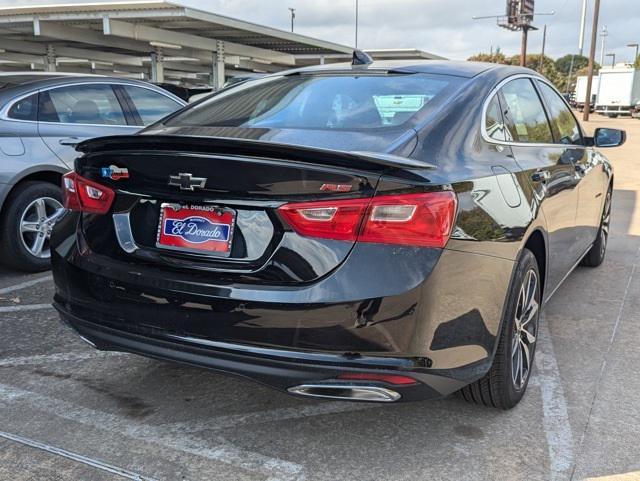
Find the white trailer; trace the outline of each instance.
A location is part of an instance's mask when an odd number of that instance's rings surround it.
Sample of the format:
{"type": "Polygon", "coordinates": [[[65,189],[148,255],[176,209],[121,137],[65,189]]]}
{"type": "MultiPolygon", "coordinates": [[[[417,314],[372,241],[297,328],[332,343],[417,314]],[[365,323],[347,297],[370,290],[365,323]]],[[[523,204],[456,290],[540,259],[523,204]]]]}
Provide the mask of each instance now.
{"type": "Polygon", "coordinates": [[[640,100],[640,70],[627,66],[616,66],[616,67],[601,68],[597,100],[595,110],[599,113],[613,117],[620,115],[629,115],[632,109],[640,100]]]}
{"type": "MultiPolygon", "coordinates": [[[[587,86],[587,82],[588,76],[578,76],[576,79],[576,85],[574,95],[575,106],[578,110],[582,111],[584,107],[586,96],[587,86]]],[[[599,76],[594,76],[593,78],[591,92],[591,102],[593,106],[597,103],[597,94],[599,86],[599,76]]]]}

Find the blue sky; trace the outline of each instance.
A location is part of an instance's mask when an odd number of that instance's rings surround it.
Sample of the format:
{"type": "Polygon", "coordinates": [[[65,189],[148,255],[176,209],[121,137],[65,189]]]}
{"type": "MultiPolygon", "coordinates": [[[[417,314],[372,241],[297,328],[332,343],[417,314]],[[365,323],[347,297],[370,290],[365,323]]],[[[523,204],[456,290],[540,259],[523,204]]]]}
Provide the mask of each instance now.
{"type": "MultiPolygon", "coordinates": [[[[499,46],[507,54],[515,54],[519,52],[520,34],[498,28],[493,20],[472,20],[475,15],[502,14],[504,9],[505,0],[360,0],[359,47],[364,48],[418,48],[455,59],[464,59],[475,53],[499,46]]],[[[296,32],[349,45],[354,45],[354,22],[355,0],[181,0],[178,2],[194,7],[287,30],[291,27],[288,7],[296,7],[296,32]]],[[[538,26],[548,25],[547,52],[553,56],[577,52],[580,6],[582,0],[536,0],[536,12],[557,12],[552,16],[539,16],[534,23],[538,26]]],[[[607,52],[616,53],[618,61],[631,60],[634,51],[625,44],[640,42],[640,0],[602,0],[600,27],[606,23],[608,29],[607,52]]],[[[50,1],[0,0],[0,5],[22,5],[50,3],[84,3],[76,0],[50,1]]],[[[542,37],[541,31],[530,33],[529,51],[538,53],[541,49],[542,37]]],[[[589,9],[585,52],[587,52],[592,13],[589,9]]],[[[597,59],[601,49],[598,43],[597,59]]],[[[591,7],[595,0],[588,0],[591,7]]]]}

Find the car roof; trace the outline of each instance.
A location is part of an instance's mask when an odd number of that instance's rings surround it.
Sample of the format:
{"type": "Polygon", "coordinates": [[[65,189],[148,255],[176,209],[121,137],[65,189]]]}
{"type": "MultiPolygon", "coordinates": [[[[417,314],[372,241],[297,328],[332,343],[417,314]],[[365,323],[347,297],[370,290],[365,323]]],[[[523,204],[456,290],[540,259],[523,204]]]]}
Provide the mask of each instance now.
{"type": "Polygon", "coordinates": [[[10,98],[42,88],[51,87],[73,83],[112,83],[136,85],[147,87],[164,93],[184,103],[184,101],[170,92],[156,85],[140,80],[89,74],[78,74],[59,72],[10,72],[5,73],[0,73],[0,101],[3,97],[10,98]]]}
{"type": "Polygon", "coordinates": [[[355,71],[391,71],[407,73],[430,73],[450,75],[470,78],[496,66],[495,64],[479,62],[462,62],[451,60],[378,60],[366,65],[353,65],[350,63],[336,63],[321,65],[315,65],[287,71],[286,73],[310,73],[355,71]]]}
{"type": "Polygon", "coordinates": [[[66,73],[40,72],[0,72],[0,87],[9,85],[14,86],[35,82],[45,82],[53,79],[75,77],[105,77],[101,75],[82,75],[66,73]]]}
{"type": "Polygon", "coordinates": [[[523,68],[482,62],[441,60],[385,60],[375,61],[366,65],[353,65],[349,63],[341,63],[318,65],[286,71],[285,74],[304,73],[343,73],[347,71],[357,72],[362,71],[382,71],[404,73],[422,73],[446,75],[471,78],[489,70],[500,69],[514,73],[531,71],[523,68]]]}

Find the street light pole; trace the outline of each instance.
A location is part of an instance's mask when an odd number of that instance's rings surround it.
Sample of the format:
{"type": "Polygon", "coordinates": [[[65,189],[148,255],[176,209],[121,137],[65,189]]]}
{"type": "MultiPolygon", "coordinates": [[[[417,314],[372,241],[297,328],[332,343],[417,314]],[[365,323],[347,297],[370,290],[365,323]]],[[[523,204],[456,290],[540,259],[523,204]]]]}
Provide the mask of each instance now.
{"type": "Polygon", "coordinates": [[[547,26],[545,23],[543,30],[543,36],[542,45],[541,58],[539,67],[539,71],[543,76],[544,74],[544,68],[545,50],[546,42],[547,26]]]}
{"type": "Polygon", "coordinates": [[[600,63],[601,67],[604,63],[605,52],[606,44],[606,37],[609,35],[607,30],[607,26],[605,24],[600,35],[602,38],[600,61],[600,63]]]}
{"type": "Polygon", "coordinates": [[[612,67],[615,67],[615,63],[616,55],[615,53],[609,53],[605,55],[607,56],[605,57],[612,57],[612,67]]]}
{"type": "Polygon", "coordinates": [[[587,0],[582,0],[582,8],[580,24],[579,45],[579,55],[581,56],[583,55],[584,39],[585,30],[586,26],[587,8],[587,0]]]}
{"type": "Polygon", "coordinates": [[[358,46],[358,21],[359,9],[358,0],[355,0],[355,46],[356,50],[358,46]]]}
{"type": "Polygon", "coordinates": [[[593,20],[591,41],[589,58],[587,83],[585,105],[583,115],[583,119],[586,123],[589,119],[591,104],[591,93],[593,80],[594,64],[596,46],[599,15],[600,7],[600,0],[595,0],[594,13],[593,20]]]}
{"type": "Polygon", "coordinates": [[[294,26],[295,12],[296,9],[291,7],[287,8],[289,9],[291,16],[291,31],[293,34],[294,30],[294,26]]]}

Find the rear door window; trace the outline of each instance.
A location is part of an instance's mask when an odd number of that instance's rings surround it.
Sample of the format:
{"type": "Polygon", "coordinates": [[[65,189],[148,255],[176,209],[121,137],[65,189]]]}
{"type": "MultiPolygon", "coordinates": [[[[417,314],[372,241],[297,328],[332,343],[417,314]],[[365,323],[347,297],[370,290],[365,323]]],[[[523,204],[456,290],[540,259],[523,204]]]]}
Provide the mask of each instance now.
{"type": "Polygon", "coordinates": [[[69,124],[116,125],[128,125],[120,104],[111,86],[106,84],[96,84],[92,85],[75,85],[51,89],[40,93],[40,103],[38,120],[44,122],[53,122],[69,124]]]}
{"type": "Polygon", "coordinates": [[[15,102],[10,108],[7,114],[8,117],[12,119],[27,121],[33,121],[37,120],[38,93],[35,93],[31,95],[15,102]]]}
{"type": "Polygon", "coordinates": [[[148,125],[159,120],[182,107],[182,105],[165,95],[150,89],[129,85],[122,86],[133,103],[141,120],[143,125],[148,125]]]}
{"type": "Polygon", "coordinates": [[[549,123],[542,103],[530,79],[520,78],[509,82],[502,87],[503,96],[506,102],[505,115],[508,121],[507,125],[510,134],[515,142],[530,143],[553,143],[554,141],[549,123]]]}
{"type": "Polygon", "coordinates": [[[488,104],[485,117],[485,123],[486,133],[491,139],[500,141],[513,140],[507,134],[506,128],[503,119],[500,101],[497,93],[488,104]]]}
{"type": "Polygon", "coordinates": [[[549,112],[550,122],[556,133],[558,139],[558,143],[565,144],[582,144],[582,138],[580,129],[574,116],[563,100],[556,91],[544,82],[537,81],[541,93],[546,103],[549,112]]]}

